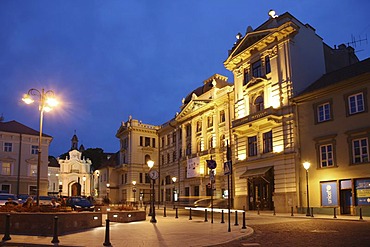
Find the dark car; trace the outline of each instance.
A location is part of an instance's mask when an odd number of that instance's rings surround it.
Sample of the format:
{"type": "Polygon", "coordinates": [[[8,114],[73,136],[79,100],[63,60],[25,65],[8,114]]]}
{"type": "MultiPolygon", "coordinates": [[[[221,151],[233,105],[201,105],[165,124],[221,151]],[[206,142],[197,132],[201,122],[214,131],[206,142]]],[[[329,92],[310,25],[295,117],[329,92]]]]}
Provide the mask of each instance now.
{"type": "Polygon", "coordinates": [[[69,197],[67,200],[67,206],[70,206],[73,210],[80,211],[94,211],[94,206],[90,201],[83,197],[69,197]]]}

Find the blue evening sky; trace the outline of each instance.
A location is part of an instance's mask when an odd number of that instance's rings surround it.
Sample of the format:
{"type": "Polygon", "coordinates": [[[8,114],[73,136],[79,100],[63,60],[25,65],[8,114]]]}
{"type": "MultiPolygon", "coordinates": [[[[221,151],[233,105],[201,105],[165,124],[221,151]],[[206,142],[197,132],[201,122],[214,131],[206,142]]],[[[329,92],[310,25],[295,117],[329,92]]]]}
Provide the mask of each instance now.
{"type": "MultiPolygon", "coordinates": [[[[74,130],[85,148],[101,147],[106,152],[116,152],[119,148],[119,141],[115,135],[122,121],[126,121],[131,114],[133,118],[150,124],[159,125],[172,118],[180,109],[182,99],[194,89],[202,85],[203,81],[215,73],[219,73],[229,77],[229,81],[233,81],[232,74],[222,66],[238,32],[244,34],[248,26],[257,27],[268,19],[268,10],[273,9],[279,14],[289,12],[303,23],[308,23],[315,28],[318,35],[331,47],[352,41],[352,37],[360,39],[370,38],[370,23],[368,15],[370,0],[302,0],[298,1],[284,0],[84,0],[0,0],[0,112],[6,121],[15,120],[35,129],[39,130],[39,115],[37,106],[23,105],[20,99],[31,88],[53,90],[62,100],[62,106],[44,115],[44,132],[54,137],[49,151],[50,155],[57,156],[69,150],[74,130]]],[[[355,49],[360,60],[370,57],[370,42],[357,43],[355,49]]]]}

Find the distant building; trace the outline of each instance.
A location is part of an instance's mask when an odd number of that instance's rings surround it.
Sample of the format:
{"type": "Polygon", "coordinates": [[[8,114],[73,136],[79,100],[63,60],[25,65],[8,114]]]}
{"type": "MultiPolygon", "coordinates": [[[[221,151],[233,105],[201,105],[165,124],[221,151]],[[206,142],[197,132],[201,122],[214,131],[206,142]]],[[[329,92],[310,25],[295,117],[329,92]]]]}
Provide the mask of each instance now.
{"type": "Polygon", "coordinates": [[[300,179],[298,185],[303,208],[307,207],[306,172],[301,163],[308,162],[312,165],[308,170],[309,204],[318,213],[333,213],[333,207],[338,208],[338,214],[359,214],[359,208],[363,208],[363,213],[369,215],[370,197],[370,155],[369,151],[370,131],[369,94],[370,90],[370,57],[368,59],[326,74],[311,85],[294,99],[298,111],[297,115],[300,153],[300,161],[297,169],[300,179]]]}
{"type": "MultiPolygon", "coordinates": [[[[8,122],[0,122],[0,190],[15,194],[25,194],[36,195],[37,181],[37,171],[39,142],[39,132],[18,122],[13,120],[8,122]]],[[[49,146],[53,138],[48,135],[43,133],[42,141],[42,145],[40,175],[40,195],[47,195],[48,187],[48,152],[49,146]]]]}

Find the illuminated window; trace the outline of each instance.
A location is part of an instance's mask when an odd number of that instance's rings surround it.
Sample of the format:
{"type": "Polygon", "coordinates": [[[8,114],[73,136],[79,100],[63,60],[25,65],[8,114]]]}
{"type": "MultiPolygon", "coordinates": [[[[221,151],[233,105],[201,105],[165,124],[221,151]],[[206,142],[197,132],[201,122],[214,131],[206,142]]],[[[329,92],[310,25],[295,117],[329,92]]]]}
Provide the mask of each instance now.
{"type": "Polygon", "coordinates": [[[320,166],[323,168],[327,167],[331,167],[334,166],[333,153],[333,145],[331,144],[327,144],[325,145],[321,145],[320,148],[320,166]]]}
{"type": "Polygon", "coordinates": [[[213,126],[213,116],[208,116],[207,121],[207,127],[210,128],[213,126]]]}
{"type": "Polygon", "coordinates": [[[257,136],[251,136],[253,137],[248,137],[248,156],[256,156],[257,154],[257,136]]]}
{"type": "Polygon", "coordinates": [[[30,165],[30,176],[37,176],[37,165],[30,165]]]}
{"type": "Polygon", "coordinates": [[[1,165],[1,175],[11,175],[11,163],[6,162],[2,162],[1,165]]]}

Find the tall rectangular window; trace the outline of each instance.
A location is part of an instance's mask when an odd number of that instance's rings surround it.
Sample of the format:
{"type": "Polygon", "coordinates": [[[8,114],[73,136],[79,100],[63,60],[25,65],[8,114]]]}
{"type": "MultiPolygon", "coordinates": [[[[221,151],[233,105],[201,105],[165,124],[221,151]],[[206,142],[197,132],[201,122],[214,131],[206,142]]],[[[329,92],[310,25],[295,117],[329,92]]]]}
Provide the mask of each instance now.
{"type": "Polygon", "coordinates": [[[213,116],[208,116],[207,119],[207,128],[211,128],[213,125],[213,116]]]}
{"type": "Polygon", "coordinates": [[[257,154],[257,136],[251,136],[253,137],[248,137],[248,156],[256,156],[257,154]]]}
{"type": "Polygon", "coordinates": [[[266,153],[272,152],[273,148],[272,146],[273,144],[272,135],[272,131],[268,131],[270,132],[263,133],[263,152],[266,153]]]}
{"type": "Polygon", "coordinates": [[[143,136],[140,136],[140,140],[139,145],[142,146],[143,146],[143,136]]]}
{"type": "Polygon", "coordinates": [[[191,124],[187,124],[189,125],[186,125],[186,137],[191,137],[191,124]]]}
{"type": "Polygon", "coordinates": [[[270,58],[271,57],[267,56],[265,58],[265,73],[268,74],[271,72],[270,58]]]}
{"type": "Polygon", "coordinates": [[[165,145],[165,138],[163,136],[161,139],[162,147],[166,146],[165,145]]]}
{"type": "Polygon", "coordinates": [[[250,78],[248,69],[247,68],[244,72],[244,76],[243,85],[245,85],[249,82],[250,78]]]}
{"type": "Polygon", "coordinates": [[[202,123],[203,122],[199,121],[197,123],[197,130],[196,128],[197,132],[201,132],[202,130],[202,123]]]}
{"type": "Polygon", "coordinates": [[[327,121],[331,119],[330,108],[330,104],[328,102],[317,106],[317,122],[322,122],[327,121]]]}
{"type": "Polygon", "coordinates": [[[38,154],[38,146],[36,145],[32,145],[31,148],[31,154],[38,154]]]}
{"type": "Polygon", "coordinates": [[[221,123],[225,122],[225,112],[226,111],[222,110],[220,112],[220,123],[221,123]]]}
{"type": "Polygon", "coordinates": [[[352,145],[353,159],[353,163],[359,163],[368,162],[369,160],[368,143],[368,139],[366,138],[362,138],[360,139],[356,139],[352,140],[352,145]]]}
{"type": "Polygon", "coordinates": [[[37,176],[37,165],[30,165],[30,176],[37,176]]]}
{"type": "Polygon", "coordinates": [[[140,173],[139,176],[139,183],[143,183],[143,173],[140,173]]]}
{"type": "Polygon", "coordinates": [[[349,114],[355,114],[361,112],[362,112],[365,110],[364,105],[364,97],[362,92],[355,94],[349,96],[348,98],[349,114]]]}
{"type": "Polygon", "coordinates": [[[12,152],[12,147],[13,147],[12,143],[5,142],[4,145],[4,152],[12,152]]]}
{"type": "Polygon", "coordinates": [[[262,77],[262,71],[261,60],[258,60],[258,61],[252,64],[252,73],[253,77],[257,78],[258,77],[262,77]]]}
{"type": "Polygon", "coordinates": [[[325,145],[321,145],[320,148],[320,164],[321,168],[330,167],[334,166],[333,153],[333,145],[331,144],[327,144],[325,145]]]}
{"type": "Polygon", "coordinates": [[[11,175],[11,163],[6,162],[2,162],[1,165],[1,175],[11,175]]]}
{"type": "Polygon", "coordinates": [[[156,142],[155,138],[152,138],[152,147],[155,148],[156,146],[156,142]]]}
{"type": "Polygon", "coordinates": [[[145,137],[145,147],[149,147],[150,145],[150,141],[151,141],[150,137],[145,137]]]}

